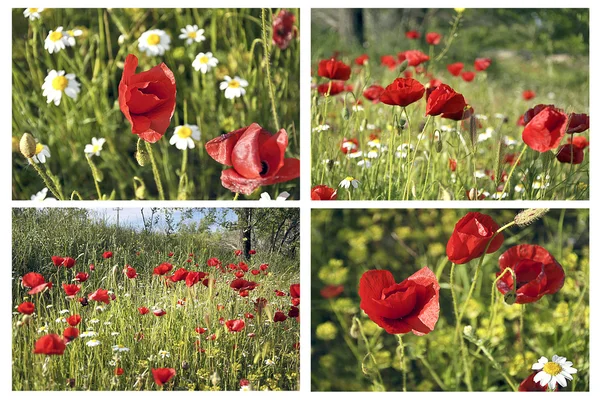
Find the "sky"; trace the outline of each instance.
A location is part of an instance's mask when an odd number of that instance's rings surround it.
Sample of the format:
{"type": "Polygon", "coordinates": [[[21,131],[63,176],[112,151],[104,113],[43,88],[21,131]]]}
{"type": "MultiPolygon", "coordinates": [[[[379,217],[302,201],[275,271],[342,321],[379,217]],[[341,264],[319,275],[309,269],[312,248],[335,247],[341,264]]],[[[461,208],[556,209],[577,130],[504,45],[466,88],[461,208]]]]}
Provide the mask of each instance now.
{"type": "MultiPolygon", "coordinates": [[[[116,225],[117,221],[117,213],[119,213],[119,222],[120,226],[130,227],[137,230],[141,230],[144,226],[142,216],[140,211],[142,207],[123,207],[118,210],[114,207],[109,208],[100,208],[92,210],[90,214],[92,218],[105,221],[111,225],[116,225]]],[[[195,210],[192,219],[186,221],[186,223],[199,222],[204,218],[203,214],[201,210],[195,210]]],[[[164,229],[165,225],[164,217],[160,211],[156,214],[160,217],[158,224],[154,228],[159,230],[164,229]]],[[[238,219],[236,215],[231,209],[227,209],[226,219],[230,222],[234,222],[238,219]]],[[[176,224],[180,221],[182,212],[181,210],[175,210],[173,214],[175,223],[176,224]]],[[[150,207],[143,208],[145,217],[150,218],[151,212],[150,207]]]]}

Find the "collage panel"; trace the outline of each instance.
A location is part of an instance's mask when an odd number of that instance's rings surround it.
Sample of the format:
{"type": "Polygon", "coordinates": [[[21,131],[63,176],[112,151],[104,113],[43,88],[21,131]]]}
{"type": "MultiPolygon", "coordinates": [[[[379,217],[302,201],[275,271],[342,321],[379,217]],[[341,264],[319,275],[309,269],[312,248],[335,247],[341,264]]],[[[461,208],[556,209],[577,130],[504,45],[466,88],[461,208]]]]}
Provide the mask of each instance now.
{"type": "Polygon", "coordinates": [[[312,9],[311,30],[311,63],[312,77],[311,114],[312,134],[311,199],[319,200],[589,200],[589,9],[483,9],[469,8],[325,9],[312,9]]]}
{"type": "Polygon", "coordinates": [[[14,208],[12,212],[12,354],[12,391],[138,391],[155,390],[202,391],[299,390],[300,300],[300,229],[298,208],[53,208],[14,208]],[[70,228],[56,230],[56,225],[70,228]]]}
{"type": "Polygon", "coordinates": [[[299,87],[300,64],[299,39],[299,9],[142,8],[29,8],[12,10],[12,199],[17,200],[166,200],[299,199],[300,108],[299,87]]]}
{"type": "Polygon", "coordinates": [[[590,391],[590,272],[589,211],[585,209],[475,209],[313,209],[311,216],[311,323],[312,391],[465,391],[488,392],[526,391],[590,391]]]}

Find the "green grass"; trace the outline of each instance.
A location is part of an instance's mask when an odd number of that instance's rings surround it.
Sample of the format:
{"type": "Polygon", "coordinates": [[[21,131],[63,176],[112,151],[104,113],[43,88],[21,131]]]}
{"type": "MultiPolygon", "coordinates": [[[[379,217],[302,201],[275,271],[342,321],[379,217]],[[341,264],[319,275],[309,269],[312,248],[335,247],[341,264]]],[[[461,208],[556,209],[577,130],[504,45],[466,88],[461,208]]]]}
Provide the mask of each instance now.
{"type": "MultiPolygon", "coordinates": [[[[30,21],[22,16],[22,9],[13,9],[13,59],[12,63],[13,101],[12,135],[13,139],[13,199],[28,199],[44,187],[44,182],[14,146],[24,132],[29,132],[40,142],[50,147],[51,157],[41,170],[49,174],[66,199],[158,199],[157,189],[150,165],[139,166],[134,156],[137,139],[118,106],[118,87],[125,58],[130,52],[140,59],[138,73],[163,62],[173,71],[177,84],[177,102],[175,112],[165,136],[152,146],[167,199],[232,199],[234,194],[221,186],[220,174],[223,167],[208,156],[204,148],[206,142],[220,135],[256,122],[269,131],[276,132],[269,96],[262,40],[261,9],[116,9],[45,9],[38,20],[30,21]],[[76,101],[64,96],[59,106],[47,104],[41,88],[45,75],[52,69],[74,73],[81,84],[81,91],[76,101]],[[148,57],[137,49],[137,39],[145,30],[164,29],[171,38],[171,47],[164,56],[148,57]],[[67,29],[81,28],[83,32],[74,46],[50,55],[44,48],[44,41],[50,29],[55,30],[59,25],[67,29]],[[185,123],[200,126],[201,140],[186,154],[169,144],[174,128],[185,123]],[[225,75],[238,75],[249,82],[246,95],[233,101],[225,98],[218,86],[225,75]],[[84,146],[91,142],[92,137],[105,138],[106,143],[100,157],[92,157],[98,172],[98,190],[84,154],[84,146]],[[218,66],[204,75],[192,68],[192,60],[200,52],[211,51],[219,61],[218,66]],[[205,30],[205,41],[188,45],[178,37],[180,29],[189,24],[196,24],[205,30]]],[[[289,133],[288,157],[297,157],[299,153],[299,42],[295,39],[285,51],[273,46],[268,38],[271,55],[271,76],[275,89],[275,107],[280,126],[289,133]]],[[[243,198],[257,199],[262,191],[268,191],[272,198],[284,190],[299,198],[298,179],[263,189],[243,198]]],[[[278,10],[266,11],[267,37],[271,37],[271,20],[278,10]]],[[[299,18],[298,9],[290,10],[299,18]]]]}
{"type": "Polygon", "coordinates": [[[258,234],[257,254],[247,261],[251,269],[263,263],[269,263],[269,274],[254,276],[248,273],[245,278],[261,284],[245,299],[228,287],[234,277],[226,265],[240,261],[224,243],[237,235],[221,226],[200,232],[182,229],[169,235],[157,232],[142,232],[124,227],[119,228],[88,218],[85,209],[15,209],[13,213],[13,307],[27,300],[35,304],[36,312],[28,324],[21,324],[22,315],[12,315],[12,374],[13,390],[157,390],[149,369],[163,367],[176,368],[177,375],[162,388],[168,390],[239,390],[242,377],[249,380],[253,390],[299,390],[299,351],[294,347],[299,341],[299,323],[292,317],[283,322],[271,322],[276,310],[289,311],[290,297],[276,297],[275,289],[288,293],[290,284],[299,282],[299,259],[285,254],[285,249],[268,250],[268,239],[258,234]],[[81,314],[80,333],[89,328],[97,332],[101,345],[94,347],[85,346],[89,338],[78,338],[69,344],[63,355],[47,356],[33,353],[35,341],[41,336],[40,327],[47,326],[48,332],[61,335],[67,324],[57,319],[71,314],[81,314]],[[181,281],[168,288],[160,278],[152,275],[153,268],[164,261],[191,270],[208,272],[218,282],[212,291],[200,283],[190,288],[181,281]],[[84,307],[78,301],[65,299],[62,283],[71,281],[75,272],[90,272],[90,279],[82,284],[81,296],[88,295],[99,287],[113,291],[117,299],[106,305],[93,302],[84,307]],[[20,285],[20,276],[33,271],[41,273],[55,285],[49,291],[31,296],[20,285]],[[246,326],[242,332],[230,333],[218,320],[241,319],[247,311],[255,315],[254,319],[245,318],[246,326]],[[70,255],[78,260],[72,270],[56,269],[49,258],[54,255],[70,255]],[[140,315],[136,309],[142,306],[164,308],[168,313],[160,318],[152,314],[140,315]],[[222,274],[207,266],[206,259],[217,256],[229,272],[222,274]],[[268,305],[260,318],[251,301],[259,297],[267,298],[268,305]],[[130,281],[122,271],[127,263],[138,269],[138,278],[130,281]],[[131,350],[116,355],[110,348],[119,343],[131,350]],[[104,261],[102,254],[106,249],[114,252],[113,258],[104,261]],[[115,363],[124,370],[123,376],[114,376],[115,363]],[[196,327],[208,328],[208,332],[199,336],[195,331],[196,327]],[[161,350],[169,351],[170,357],[162,358],[158,355],[161,350]],[[200,353],[195,345],[198,339],[206,352],[200,353]],[[179,299],[185,299],[185,307],[176,306],[179,299]],[[141,342],[134,339],[141,332],[145,335],[141,342]],[[95,271],[89,271],[88,264],[95,264],[95,271]],[[186,263],[192,252],[194,263],[186,263]],[[58,314],[63,309],[69,310],[69,314],[58,314]],[[214,341],[206,339],[213,334],[217,337],[214,341]],[[105,310],[96,309],[101,304],[105,310]],[[72,379],[73,386],[66,385],[72,379]]]}
{"type": "MultiPolygon", "coordinates": [[[[400,356],[396,352],[397,338],[375,325],[359,308],[358,281],[366,270],[381,269],[392,271],[397,283],[427,265],[436,275],[440,285],[440,315],[434,330],[425,336],[403,335],[408,391],[466,391],[469,379],[473,391],[512,391],[509,381],[517,385],[531,373],[531,365],[542,356],[550,358],[555,354],[567,357],[578,371],[565,391],[588,391],[590,383],[589,334],[589,212],[585,210],[552,210],[541,219],[524,228],[513,226],[504,232],[505,241],[498,251],[485,257],[471,299],[467,302],[467,295],[474,278],[477,260],[455,267],[454,291],[459,308],[467,305],[460,327],[472,326],[474,341],[481,339],[481,346],[491,355],[492,361],[476,345],[465,338],[468,379],[463,364],[460,347],[454,338],[457,323],[453,308],[450,274],[451,265],[446,256],[446,244],[456,223],[468,210],[312,210],[311,324],[312,334],[312,389],[318,391],[402,391],[402,372],[400,356]],[[518,244],[537,244],[547,249],[565,269],[565,285],[557,292],[525,306],[504,304],[502,296],[496,296],[497,313],[490,327],[493,284],[498,269],[498,257],[509,248],[518,244]],[[327,285],[343,285],[345,291],[336,298],[324,299],[319,292],[327,285]],[[358,334],[358,321],[362,324],[365,340],[358,334]]],[[[476,210],[488,214],[501,226],[512,221],[519,210],[476,210]]]]}
{"type": "MultiPolygon", "coordinates": [[[[312,36],[312,65],[315,72],[319,61],[338,53],[338,59],[353,67],[351,78],[346,83],[353,91],[326,98],[313,91],[312,102],[312,186],[324,184],[336,189],[344,178],[351,177],[361,181],[358,189],[338,189],[338,200],[467,200],[467,192],[474,189],[487,194],[486,200],[495,198],[540,200],[569,199],[584,200],[589,198],[589,154],[586,149],[584,162],[579,165],[561,164],[554,158],[556,151],[540,153],[526,147],[521,138],[523,127],[517,126],[518,117],[536,104],[553,104],[567,112],[589,113],[589,62],[584,43],[573,44],[573,53],[555,55],[547,51],[555,48],[566,49],[565,40],[577,40],[571,37],[561,41],[541,34],[525,24],[507,25],[498,15],[486,16],[498,24],[493,30],[489,25],[477,26],[479,15],[466,10],[455,31],[451,28],[457,14],[446,11],[430,21],[431,25],[417,26],[422,33],[436,31],[445,36],[439,46],[428,46],[423,39],[413,42],[403,37],[408,26],[391,24],[383,16],[387,10],[368,10],[374,17],[366,22],[366,48],[322,24],[325,18],[313,19],[312,36]],[[465,97],[475,110],[478,126],[475,133],[477,145],[472,144],[468,119],[463,124],[433,116],[427,124],[425,97],[404,110],[381,103],[373,104],[362,96],[363,89],[375,83],[385,87],[402,74],[379,64],[380,56],[417,48],[430,56],[425,73],[418,73],[410,66],[408,70],[425,86],[433,76],[449,85],[465,97]],[[446,71],[446,64],[463,61],[466,70],[473,71],[474,57],[490,57],[493,63],[487,71],[477,73],[475,80],[468,83],[446,71]],[[357,139],[363,155],[358,158],[349,158],[340,151],[343,138],[357,139]],[[367,158],[371,134],[377,136],[387,152],[376,151],[377,158],[367,158]],[[507,30],[521,37],[522,51],[515,49],[515,44],[501,34],[507,30]],[[514,154],[515,158],[524,150],[523,157],[515,168],[503,161],[505,155],[514,154]],[[354,66],[353,59],[364,53],[370,55],[369,65],[364,67],[354,66]],[[405,157],[396,157],[396,147],[413,145],[413,150],[405,157]],[[529,102],[522,98],[523,90],[534,90],[537,97],[529,102]],[[449,169],[449,159],[457,160],[458,167],[454,172],[449,169]],[[322,133],[314,129],[324,124],[331,127],[322,133]],[[357,164],[364,158],[370,163],[370,168],[357,164]],[[503,173],[511,179],[506,183],[499,181],[503,173]],[[381,26],[377,25],[375,16],[382,17],[381,26]],[[357,108],[352,107],[358,99],[363,104],[357,108]],[[491,135],[484,139],[486,130],[491,130],[491,135]],[[401,128],[396,121],[407,121],[401,128]],[[449,43],[452,32],[458,35],[449,43]],[[558,40],[553,48],[551,40],[558,40]],[[537,46],[541,41],[548,46],[537,46]]],[[[327,82],[315,74],[312,82],[319,84],[327,82]]],[[[589,138],[589,132],[578,134],[589,138]]]]}

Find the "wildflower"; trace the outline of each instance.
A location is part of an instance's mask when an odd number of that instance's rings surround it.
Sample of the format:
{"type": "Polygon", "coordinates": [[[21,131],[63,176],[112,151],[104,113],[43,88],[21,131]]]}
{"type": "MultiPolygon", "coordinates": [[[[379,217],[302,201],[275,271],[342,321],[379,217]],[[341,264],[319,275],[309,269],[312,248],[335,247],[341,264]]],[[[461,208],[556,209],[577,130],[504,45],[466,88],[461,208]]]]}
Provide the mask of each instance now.
{"type": "Polygon", "coordinates": [[[175,146],[178,150],[192,149],[196,147],[194,141],[200,141],[201,135],[198,125],[185,125],[175,127],[173,135],[168,143],[175,146]]]}
{"type": "Polygon", "coordinates": [[[437,45],[440,43],[442,36],[442,35],[436,32],[430,32],[426,34],[426,42],[431,45],[437,45]]]}
{"type": "Polygon", "coordinates": [[[44,187],[43,189],[30,197],[31,202],[32,201],[56,201],[56,199],[52,197],[46,197],[48,192],[48,188],[44,187]]]}
{"type": "Polygon", "coordinates": [[[62,355],[66,348],[66,346],[63,340],[59,335],[55,334],[49,334],[41,337],[36,341],[34,351],[35,354],[56,355],[62,355]]]}
{"type": "Polygon", "coordinates": [[[93,339],[85,343],[89,347],[95,347],[100,345],[101,343],[100,341],[96,339],[93,339]]]}
{"type": "Polygon", "coordinates": [[[91,143],[86,145],[84,151],[85,154],[91,157],[91,156],[95,155],[96,156],[100,156],[100,151],[101,153],[103,145],[106,141],[107,140],[103,138],[98,139],[95,137],[93,137],[91,143]]]}
{"type": "Polygon", "coordinates": [[[79,331],[77,328],[73,327],[68,327],[64,329],[63,333],[63,337],[65,341],[67,343],[79,337],[79,331]]]}
{"type": "Polygon", "coordinates": [[[530,90],[524,90],[522,94],[523,99],[528,101],[536,97],[536,95],[534,91],[530,90]]]}
{"type": "Polygon", "coordinates": [[[31,21],[35,20],[40,18],[40,13],[45,9],[43,8],[26,8],[23,12],[24,17],[29,19],[31,21]]]}
{"type": "Polygon", "coordinates": [[[200,29],[196,24],[193,25],[188,25],[184,28],[179,29],[181,33],[179,36],[180,39],[185,39],[187,46],[195,42],[198,43],[203,41],[206,39],[204,35],[204,29],[200,29]]]}
{"type": "Polygon", "coordinates": [[[470,82],[474,80],[475,76],[475,73],[471,71],[465,71],[461,73],[461,75],[462,79],[466,82],[470,82]]]}
{"type": "Polygon", "coordinates": [[[495,233],[499,228],[498,224],[488,215],[475,212],[469,212],[455,224],[454,230],[447,244],[446,253],[450,261],[457,264],[464,264],[483,255],[483,252],[492,253],[498,250],[504,241],[502,233],[495,235],[495,233]],[[491,243],[488,248],[488,242],[494,237],[491,243]]]}
{"type": "Polygon", "coordinates": [[[297,31],[294,25],[296,18],[294,14],[288,10],[282,9],[273,20],[272,27],[273,32],[272,39],[273,43],[282,50],[284,50],[288,47],[292,40],[297,35],[297,31]]]}
{"type": "Polygon", "coordinates": [[[46,288],[50,289],[52,286],[52,282],[46,282],[44,277],[38,273],[31,272],[23,276],[22,281],[23,286],[30,289],[27,294],[35,294],[41,292],[46,288]]]}
{"type": "Polygon", "coordinates": [[[555,389],[557,383],[563,387],[567,387],[567,380],[573,380],[572,374],[577,373],[577,369],[572,367],[573,363],[569,361],[564,357],[554,355],[551,362],[545,357],[541,357],[537,362],[532,365],[532,370],[539,371],[535,376],[533,380],[543,386],[547,385],[553,390],[555,389]]]}
{"type": "Polygon", "coordinates": [[[59,26],[56,30],[50,30],[46,38],[44,43],[44,47],[50,54],[57,53],[61,50],[64,50],[68,44],[63,31],[63,27],[59,26]]]}
{"type": "Polygon", "coordinates": [[[363,96],[375,104],[379,103],[380,102],[380,98],[383,93],[385,90],[382,86],[378,85],[372,85],[368,87],[363,91],[363,96]]]}
{"type": "Polygon", "coordinates": [[[584,157],[584,151],[579,147],[575,145],[571,144],[567,144],[559,147],[556,157],[557,160],[562,163],[579,164],[583,163],[584,157]]]}
{"type": "Polygon", "coordinates": [[[317,185],[311,189],[311,200],[337,200],[337,190],[334,189],[325,185],[317,185]]]}
{"type": "MultiPolygon", "coordinates": [[[[285,201],[290,195],[288,192],[284,191],[285,192],[281,192],[276,198],[275,201],[285,201]]],[[[259,200],[264,201],[270,201],[272,200],[270,195],[266,192],[262,192],[259,200]]]]}
{"type": "Polygon", "coordinates": [[[29,302],[23,302],[17,307],[17,311],[22,314],[29,315],[33,314],[35,310],[35,306],[33,303],[29,302]]]}
{"type": "Polygon", "coordinates": [[[80,334],[80,337],[84,338],[89,337],[93,337],[97,336],[97,333],[94,331],[90,330],[86,330],[86,331],[80,334]]]}
{"type": "Polygon", "coordinates": [[[327,131],[330,129],[330,125],[326,124],[322,124],[324,125],[319,125],[313,128],[312,131],[318,133],[327,131]]]}
{"type": "Polygon", "coordinates": [[[227,320],[225,324],[229,332],[239,332],[243,330],[245,326],[245,324],[244,320],[240,319],[238,320],[227,320]]]}
{"type": "Polygon", "coordinates": [[[419,82],[411,78],[397,78],[389,85],[385,89],[378,99],[385,104],[396,106],[405,107],[417,101],[422,98],[425,92],[424,86],[419,82]]]}
{"type": "Polygon", "coordinates": [[[348,176],[342,180],[339,185],[341,188],[349,189],[351,185],[354,189],[358,189],[360,183],[361,182],[356,179],[350,176],[348,176]]]}
{"type": "Polygon", "coordinates": [[[265,360],[265,365],[270,366],[274,366],[276,364],[273,360],[269,359],[265,360]]]}
{"type": "Polygon", "coordinates": [[[248,87],[248,82],[238,76],[232,78],[229,76],[225,76],[224,81],[220,83],[220,90],[224,90],[224,94],[227,99],[232,99],[239,98],[246,93],[245,87],[248,87]]]}
{"type": "Polygon", "coordinates": [[[84,32],[80,29],[71,29],[73,30],[68,30],[64,32],[64,39],[67,45],[67,46],[72,47],[76,45],[76,39],[74,38],[81,36],[84,32]]]}
{"type": "Polygon", "coordinates": [[[173,378],[176,374],[176,373],[175,369],[171,368],[162,368],[154,369],[154,367],[151,371],[155,382],[158,386],[162,386],[163,385],[173,378]]]}
{"type": "Polygon", "coordinates": [[[76,100],[79,92],[80,92],[80,83],[77,82],[75,74],[65,74],[64,70],[57,71],[55,70],[51,70],[46,77],[42,86],[43,94],[47,99],[47,103],[53,102],[56,106],[60,105],[63,93],[74,100],[76,100]]]}
{"type": "Polygon", "coordinates": [[[491,64],[492,60],[489,58],[477,58],[474,62],[474,68],[478,71],[483,71],[487,69],[491,64]]]}
{"type": "MultiPolygon", "coordinates": [[[[81,319],[81,316],[77,314],[75,314],[66,318],[66,322],[71,326],[76,326],[80,323],[81,319]]],[[[68,310],[67,311],[68,313],[68,310]]]]}
{"type": "Polygon", "coordinates": [[[363,159],[357,162],[357,165],[364,168],[370,168],[372,165],[370,161],[368,159],[364,158],[363,159]]]}
{"type": "Polygon", "coordinates": [[[152,56],[163,55],[167,49],[169,51],[171,40],[169,36],[165,31],[158,29],[153,29],[143,33],[138,40],[138,49],[143,52],[145,52],[147,56],[152,56]]]}
{"type": "Polygon", "coordinates": [[[115,352],[128,352],[129,350],[130,349],[121,344],[117,344],[112,346],[112,351],[115,352]]]}
{"type": "Polygon", "coordinates": [[[37,333],[47,333],[49,329],[47,325],[43,325],[39,327],[38,326],[37,333]]]}
{"type": "Polygon", "coordinates": [[[345,81],[350,78],[351,70],[349,66],[340,61],[336,60],[332,58],[332,59],[320,61],[318,67],[318,75],[325,78],[332,80],[338,80],[345,81]]]}
{"type": "Polygon", "coordinates": [[[449,86],[445,84],[441,84],[437,88],[432,91],[427,100],[426,114],[433,116],[445,113],[451,114],[463,111],[465,109],[466,103],[462,94],[456,92],[449,86]]]}
{"type": "Polygon", "coordinates": [[[527,123],[523,131],[522,136],[523,141],[532,149],[539,152],[545,152],[554,149],[558,147],[567,129],[568,117],[564,112],[551,106],[545,106],[536,115],[534,107],[532,114],[530,109],[526,114],[526,120],[529,115],[534,115],[527,123]]]}
{"type": "Polygon", "coordinates": [[[201,71],[204,75],[208,72],[213,68],[217,66],[218,62],[219,62],[217,58],[215,58],[211,52],[204,53],[200,51],[196,56],[192,63],[192,67],[197,71],[201,71]]]}
{"type": "Polygon", "coordinates": [[[459,76],[461,72],[464,67],[464,65],[462,62],[458,62],[456,63],[450,64],[446,67],[449,72],[454,76],[459,76]]]}
{"type": "Polygon", "coordinates": [[[581,114],[571,113],[569,116],[569,122],[567,130],[567,133],[580,133],[585,131],[589,129],[589,116],[586,114],[581,114]]]}

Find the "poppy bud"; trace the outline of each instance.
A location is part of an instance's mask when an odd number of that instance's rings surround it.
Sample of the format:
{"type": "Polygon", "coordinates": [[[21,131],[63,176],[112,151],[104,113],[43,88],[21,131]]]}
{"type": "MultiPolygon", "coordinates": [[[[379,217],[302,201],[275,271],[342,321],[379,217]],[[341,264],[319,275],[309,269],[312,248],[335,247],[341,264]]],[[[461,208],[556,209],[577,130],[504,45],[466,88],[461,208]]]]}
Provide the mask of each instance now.
{"type": "Polygon", "coordinates": [[[181,367],[184,371],[185,370],[189,369],[190,366],[188,362],[184,361],[183,361],[181,365],[181,367]]]}
{"type": "Polygon", "coordinates": [[[403,72],[407,69],[408,65],[408,59],[406,59],[399,65],[398,72],[399,74],[403,72]]]}
{"type": "Polygon", "coordinates": [[[23,325],[26,325],[30,323],[32,319],[31,315],[24,315],[21,321],[23,325]]]}
{"type": "Polygon", "coordinates": [[[436,142],[436,152],[440,154],[443,149],[443,146],[441,138],[441,133],[438,132],[440,131],[436,131],[438,138],[436,142]]]}
{"type": "Polygon", "coordinates": [[[71,388],[75,387],[75,379],[71,378],[67,378],[66,383],[67,386],[71,388]]]}
{"type": "Polygon", "coordinates": [[[471,117],[469,121],[469,131],[472,145],[475,146],[477,142],[477,120],[475,116],[471,116],[471,117]]]}
{"type": "Polygon", "coordinates": [[[19,144],[20,152],[28,159],[33,157],[36,153],[36,141],[30,133],[24,133],[21,139],[19,144]]]}
{"type": "Polygon", "coordinates": [[[136,159],[138,163],[142,167],[146,165],[150,162],[149,153],[145,150],[138,147],[138,151],[136,151],[135,156],[136,159]]]}
{"type": "Polygon", "coordinates": [[[142,182],[144,181],[139,180],[140,184],[135,187],[135,193],[136,199],[138,199],[142,200],[145,198],[146,194],[146,188],[144,183],[142,182]]]}
{"type": "Polygon", "coordinates": [[[517,297],[516,292],[512,291],[509,291],[511,292],[507,292],[504,296],[504,299],[505,303],[509,305],[513,305],[515,302],[517,297]]]}
{"type": "Polygon", "coordinates": [[[342,108],[342,110],[341,114],[343,119],[347,121],[348,120],[350,119],[350,111],[346,105],[342,108]]]}
{"type": "Polygon", "coordinates": [[[527,209],[517,214],[514,219],[515,223],[520,227],[526,226],[532,223],[536,220],[540,218],[550,210],[546,208],[541,208],[539,209],[527,209]]]}

